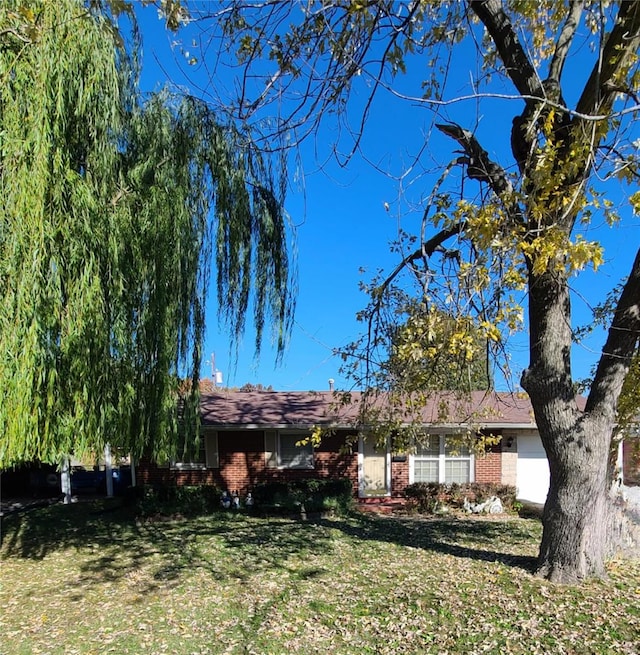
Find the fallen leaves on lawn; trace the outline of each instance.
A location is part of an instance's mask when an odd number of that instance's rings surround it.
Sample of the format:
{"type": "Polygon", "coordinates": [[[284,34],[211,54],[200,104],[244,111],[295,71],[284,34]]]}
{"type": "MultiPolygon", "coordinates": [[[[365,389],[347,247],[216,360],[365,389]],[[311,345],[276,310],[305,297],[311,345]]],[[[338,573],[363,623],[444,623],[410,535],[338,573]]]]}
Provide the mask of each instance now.
{"type": "MultiPolygon", "coordinates": [[[[612,562],[609,581],[594,581],[577,588],[560,587],[533,577],[530,571],[540,535],[540,524],[533,520],[513,519],[498,521],[372,517],[324,520],[317,523],[223,515],[191,520],[138,525],[112,514],[71,536],[52,534],[34,550],[19,544],[20,539],[8,539],[2,553],[1,623],[3,655],[38,653],[60,654],[119,653],[199,655],[313,653],[349,654],[484,653],[534,654],[640,653],[640,598],[638,591],[640,563],[612,562]]],[[[41,511],[41,520],[55,523],[56,507],[41,511]]],[[[26,536],[18,525],[16,536],[26,536]]]]}

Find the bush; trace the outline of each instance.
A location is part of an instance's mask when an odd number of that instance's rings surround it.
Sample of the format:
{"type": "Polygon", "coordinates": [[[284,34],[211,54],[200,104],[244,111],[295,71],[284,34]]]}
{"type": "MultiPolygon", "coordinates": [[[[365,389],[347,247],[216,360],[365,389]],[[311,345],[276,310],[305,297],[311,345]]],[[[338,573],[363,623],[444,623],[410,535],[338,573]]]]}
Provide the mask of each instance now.
{"type": "Polygon", "coordinates": [[[145,517],[160,514],[167,515],[178,514],[191,516],[210,513],[220,508],[221,491],[212,485],[183,486],[171,485],[162,486],[144,486],[138,502],[138,512],[145,517]]]}
{"type": "Polygon", "coordinates": [[[471,504],[483,502],[494,496],[500,499],[505,510],[509,512],[516,510],[516,487],[492,483],[467,483],[461,484],[455,483],[445,484],[418,482],[405,487],[405,495],[416,510],[422,513],[432,514],[445,509],[462,510],[466,499],[471,504]]]}
{"type": "Polygon", "coordinates": [[[303,479],[285,482],[267,482],[256,485],[252,493],[255,507],[263,511],[282,513],[298,513],[303,507],[305,512],[320,512],[333,511],[337,513],[343,513],[349,510],[353,504],[351,481],[343,478],[337,479],[303,479]]]}
{"type": "Polygon", "coordinates": [[[438,502],[442,487],[445,486],[437,483],[433,483],[417,482],[406,487],[404,493],[409,500],[411,506],[421,513],[435,513],[438,506],[438,502]]]}

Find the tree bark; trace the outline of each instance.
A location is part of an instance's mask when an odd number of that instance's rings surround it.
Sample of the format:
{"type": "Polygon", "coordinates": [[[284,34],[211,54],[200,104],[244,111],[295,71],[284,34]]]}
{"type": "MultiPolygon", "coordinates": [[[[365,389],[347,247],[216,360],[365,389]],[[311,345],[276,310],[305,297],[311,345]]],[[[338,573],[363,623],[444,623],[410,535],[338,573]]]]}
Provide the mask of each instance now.
{"type": "Polygon", "coordinates": [[[592,421],[579,420],[576,426],[565,431],[556,427],[554,434],[546,434],[543,438],[543,443],[553,443],[549,460],[551,474],[549,491],[543,515],[543,535],[539,552],[537,574],[556,582],[572,584],[591,576],[602,577],[605,573],[605,561],[613,546],[610,540],[614,518],[614,504],[609,492],[607,469],[608,452],[613,426],[592,421]]]}
{"type": "Polygon", "coordinates": [[[576,402],[570,363],[571,333],[571,313],[568,282],[565,273],[548,271],[537,276],[530,269],[529,321],[531,362],[522,379],[522,386],[529,394],[540,434],[550,465],[550,487],[543,515],[543,533],[538,562],[538,574],[556,582],[572,584],[584,578],[604,575],[606,558],[625,544],[620,541],[626,537],[625,518],[611,491],[611,443],[616,421],[616,407],[622,385],[637,345],[640,332],[640,249],[621,295],[586,406],[582,409],[576,402]]]}
{"type": "MultiPolygon", "coordinates": [[[[522,378],[522,385],[529,395],[550,468],[550,488],[544,511],[544,530],[539,554],[538,573],[554,581],[572,583],[585,577],[604,575],[606,558],[619,543],[622,522],[619,510],[610,491],[612,478],[610,453],[619,395],[633,355],[637,350],[640,331],[640,251],[620,299],[585,408],[577,406],[571,370],[571,314],[568,279],[563,266],[552,263],[543,274],[535,273],[532,262],[528,262],[530,364],[522,378]]],[[[618,15],[602,46],[602,52],[582,92],[573,118],[563,115],[554,137],[560,147],[558,163],[573,161],[575,175],[556,190],[558,194],[572,195],[573,184],[580,184],[588,177],[598,143],[596,115],[602,120],[611,109],[619,88],[616,79],[637,54],[640,43],[640,1],[620,3],[618,15]],[[586,152],[582,161],[577,161],[574,152],[586,152]]],[[[570,1],[546,82],[541,81],[501,3],[497,0],[470,0],[469,5],[491,35],[509,77],[524,98],[526,107],[522,116],[516,117],[512,134],[513,154],[524,177],[536,166],[536,159],[530,156],[537,141],[534,134],[526,136],[523,131],[535,106],[547,98],[564,107],[560,86],[561,72],[583,8],[581,0],[570,1]]],[[[555,226],[570,236],[576,216],[573,211],[560,216],[551,214],[543,220],[543,227],[555,226]]],[[[535,194],[535,189],[524,187],[525,192],[535,194]]],[[[533,235],[539,226],[532,220],[533,235]]]]}
{"type": "Polygon", "coordinates": [[[543,536],[539,552],[537,574],[556,582],[571,584],[586,578],[604,576],[606,558],[616,547],[615,535],[620,534],[613,524],[620,519],[616,516],[614,499],[610,492],[609,456],[614,425],[612,416],[594,416],[580,411],[575,400],[561,397],[564,390],[553,384],[551,378],[538,377],[534,382],[530,372],[526,381],[541,438],[548,458],[550,470],[550,485],[543,516],[543,536]],[[538,388],[543,385],[556,389],[556,395],[541,393],[538,388]]]}
{"type": "Polygon", "coordinates": [[[604,572],[604,549],[607,508],[606,465],[613,424],[607,425],[604,418],[597,423],[589,419],[578,406],[573,386],[570,359],[571,337],[571,313],[568,282],[564,273],[548,271],[538,276],[530,270],[529,322],[531,359],[529,368],[523,374],[522,385],[530,397],[540,435],[549,461],[550,471],[550,486],[543,517],[543,537],[539,554],[538,573],[554,581],[570,583],[592,575],[599,576],[604,572]]]}
{"type": "Polygon", "coordinates": [[[588,416],[562,437],[558,429],[553,436],[558,454],[549,457],[551,475],[550,486],[543,517],[543,534],[538,558],[537,575],[562,584],[573,584],[590,577],[606,577],[606,561],[614,555],[630,553],[637,555],[640,542],[640,526],[619,495],[616,485],[612,483],[613,462],[610,451],[614,426],[607,420],[593,420],[588,416]]]}

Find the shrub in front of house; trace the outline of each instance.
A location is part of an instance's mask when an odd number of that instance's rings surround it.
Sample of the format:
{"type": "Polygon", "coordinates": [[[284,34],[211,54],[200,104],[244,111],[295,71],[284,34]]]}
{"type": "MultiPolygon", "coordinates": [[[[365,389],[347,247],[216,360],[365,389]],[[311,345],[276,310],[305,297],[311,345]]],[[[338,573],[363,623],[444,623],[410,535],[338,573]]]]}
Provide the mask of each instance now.
{"type": "Polygon", "coordinates": [[[220,509],[221,491],[213,485],[198,485],[190,486],[164,485],[162,486],[145,486],[140,494],[137,505],[138,513],[143,516],[166,515],[172,515],[195,516],[209,513],[220,509]]]}
{"type": "Polygon", "coordinates": [[[512,512],[517,509],[516,496],[516,488],[512,486],[493,483],[459,483],[442,484],[431,482],[417,482],[406,487],[404,493],[410,508],[421,513],[432,514],[450,511],[465,511],[466,507],[483,503],[494,497],[499,498],[505,511],[512,512]]]}
{"type": "Polygon", "coordinates": [[[432,514],[437,510],[440,497],[443,485],[433,482],[419,482],[411,484],[405,488],[404,494],[408,501],[408,508],[423,513],[432,514]]]}
{"type": "Polygon", "coordinates": [[[352,484],[350,480],[345,478],[337,479],[303,479],[284,482],[267,482],[256,485],[252,491],[255,509],[260,512],[287,514],[327,512],[344,513],[353,507],[352,484]]]}

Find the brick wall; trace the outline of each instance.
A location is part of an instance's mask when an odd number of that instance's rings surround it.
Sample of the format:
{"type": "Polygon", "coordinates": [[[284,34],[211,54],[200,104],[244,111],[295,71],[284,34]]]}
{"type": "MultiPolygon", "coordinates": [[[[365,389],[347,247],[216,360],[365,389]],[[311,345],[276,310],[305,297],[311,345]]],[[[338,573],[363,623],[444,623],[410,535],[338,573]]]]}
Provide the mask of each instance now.
{"type": "MultiPolygon", "coordinates": [[[[515,459],[513,463],[513,480],[508,481],[504,481],[503,456],[500,444],[498,444],[490,447],[484,455],[476,455],[474,459],[475,461],[474,476],[476,482],[485,483],[510,484],[515,485],[515,459]]],[[[391,466],[392,488],[392,496],[400,496],[404,494],[404,490],[409,483],[409,472],[411,459],[408,455],[405,462],[392,462],[391,466]]]]}
{"type": "Polygon", "coordinates": [[[475,456],[475,482],[482,483],[496,483],[500,484],[502,481],[502,453],[501,444],[499,443],[488,447],[484,454],[475,456]]]}
{"type": "Polygon", "coordinates": [[[137,467],[137,477],[140,484],[161,485],[167,484],[188,485],[211,484],[223,490],[238,491],[240,495],[246,494],[256,484],[269,481],[285,481],[306,478],[334,478],[345,477],[351,479],[355,495],[358,487],[357,445],[352,452],[340,453],[340,447],[344,445],[347,433],[339,433],[323,441],[318,449],[314,450],[314,469],[288,469],[266,468],[264,431],[258,430],[218,431],[218,440],[219,468],[200,470],[181,470],[159,467],[146,460],[142,460],[137,467]]]}
{"type": "MultiPolygon", "coordinates": [[[[325,478],[346,477],[352,481],[355,496],[358,492],[358,468],[357,439],[353,444],[350,452],[344,454],[339,451],[350,434],[342,432],[325,439],[314,453],[314,469],[279,469],[267,468],[265,458],[264,432],[259,430],[218,431],[219,468],[202,470],[179,470],[157,467],[146,461],[140,462],[137,468],[137,476],[141,484],[171,484],[186,485],[211,484],[220,488],[245,494],[258,483],[278,480],[283,481],[304,478],[325,478]]],[[[517,453],[515,443],[509,448],[504,442],[490,447],[484,455],[475,457],[475,482],[516,485],[517,453]]],[[[403,461],[392,462],[391,467],[392,496],[401,496],[409,482],[410,457],[403,461]]]]}
{"type": "Polygon", "coordinates": [[[409,456],[407,455],[404,462],[400,461],[394,462],[392,459],[391,468],[391,495],[395,497],[403,496],[405,488],[409,485],[409,456]]]}
{"type": "Polygon", "coordinates": [[[623,443],[623,480],[625,484],[631,486],[640,485],[640,438],[626,438],[623,443]]]}

